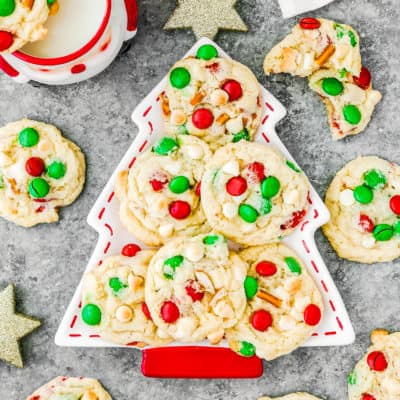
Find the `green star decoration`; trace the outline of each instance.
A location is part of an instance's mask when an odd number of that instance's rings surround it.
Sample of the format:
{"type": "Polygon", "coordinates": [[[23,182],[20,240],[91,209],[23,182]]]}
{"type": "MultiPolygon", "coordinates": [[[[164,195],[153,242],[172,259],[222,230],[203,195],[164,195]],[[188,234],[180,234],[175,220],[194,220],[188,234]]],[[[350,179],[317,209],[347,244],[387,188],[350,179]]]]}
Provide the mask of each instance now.
{"type": "Polygon", "coordinates": [[[0,292],[0,359],[21,368],[23,367],[23,362],[19,346],[19,340],[26,336],[41,325],[40,321],[30,317],[15,312],[15,292],[14,287],[11,283],[7,288],[0,292]]]}
{"type": "Polygon", "coordinates": [[[178,6],[163,28],[167,30],[181,28],[192,28],[197,38],[206,37],[213,39],[217,34],[219,29],[223,29],[241,31],[248,31],[247,27],[237,12],[234,7],[236,0],[177,0],[178,6]]]}

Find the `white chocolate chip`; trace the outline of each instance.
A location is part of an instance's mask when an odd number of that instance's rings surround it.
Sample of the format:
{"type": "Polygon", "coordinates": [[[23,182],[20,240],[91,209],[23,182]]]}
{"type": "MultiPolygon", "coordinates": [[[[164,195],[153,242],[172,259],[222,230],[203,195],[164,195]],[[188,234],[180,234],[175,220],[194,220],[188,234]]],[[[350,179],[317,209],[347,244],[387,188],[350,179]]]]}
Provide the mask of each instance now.
{"type": "Polygon", "coordinates": [[[233,134],[235,134],[243,130],[243,122],[242,117],[238,117],[234,119],[230,119],[226,124],[226,127],[229,132],[233,134]]]}
{"type": "Polygon", "coordinates": [[[299,198],[299,194],[298,190],[294,189],[293,190],[287,191],[285,191],[283,195],[283,199],[285,204],[295,204],[297,203],[299,198]]]}
{"type": "Polygon", "coordinates": [[[278,326],[281,331],[289,331],[294,329],[296,325],[296,323],[295,319],[289,316],[287,316],[283,315],[279,320],[278,322],[278,326]]]}
{"type": "Polygon", "coordinates": [[[239,165],[238,161],[234,160],[228,162],[222,167],[222,171],[227,174],[229,174],[235,176],[239,175],[239,165]]]}
{"type": "Polygon", "coordinates": [[[116,311],[116,319],[121,322],[128,322],[132,320],[133,316],[133,311],[130,307],[126,305],[121,305],[116,311]]]}
{"type": "Polygon", "coordinates": [[[372,248],[375,244],[376,241],[375,240],[373,236],[371,235],[372,236],[368,236],[363,239],[362,242],[363,247],[368,249],[372,248]]]}
{"type": "Polygon", "coordinates": [[[54,151],[54,146],[50,141],[41,139],[38,145],[38,149],[40,153],[48,154],[54,151]]]}
{"type": "Polygon", "coordinates": [[[187,122],[187,117],[184,111],[182,110],[173,110],[171,114],[170,120],[173,125],[179,126],[185,124],[186,120],[187,122]]]}
{"type": "Polygon", "coordinates": [[[202,147],[197,145],[189,145],[191,146],[187,146],[187,152],[190,158],[193,159],[197,160],[201,158],[202,157],[204,153],[202,147]]]}
{"type": "Polygon", "coordinates": [[[184,254],[187,259],[193,262],[197,262],[201,260],[203,258],[204,254],[204,247],[195,243],[189,243],[184,250],[184,254]]]}
{"type": "Polygon", "coordinates": [[[223,328],[222,330],[222,328],[218,330],[209,334],[207,337],[207,338],[212,345],[217,345],[223,338],[225,333],[223,328]]]}
{"type": "Polygon", "coordinates": [[[305,70],[309,70],[312,66],[314,63],[314,55],[311,53],[305,53],[303,61],[303,69],[305,70]]]}
{"type": "Polygon", "coordinates": [[[128,284],[132,291],[135,291],[142,286],[144,282],[143,278],[139,277],[140,276],[135,276],[132,274],[131,273],[128,277],[128,284]]]}
{"type": "Polygon", "coordinates": [[[230,219],[234,218],[238,213],[238,207],[236,204],[230,203],[225,203],[223,206],[223,212],[224,216],[230,219]]]}
{"type": "Polygon", "coordinates": [[[227,92],[221,89],[216,89],[216,90],[212,92],[210,97],[211,103],[212,104],[215,106],[219,106],[224,105],[228,102],[229,98],[229,96],[227,92]]]}
{"type": "Polygon", "coordinates": [[[97,395],[94,391],[90,390],[86,391],[85,392],[81,398],[81,400],[98,400],[98,396],[97,395]]]}
{"type": "Polygon", "coordinates": [[[168,224],[164,225],[161,225],[158,230],[160,235],[164,237],[170,237],[172,234],[174,230],[174,225],[172,224],[168,224]]]}
{"type": "Polygon", "coordinates": [[[340,194],[339,200],[342,205],[345,206],[351,206],[355,201],[353,193],[353,191],[349,189],[344,189],[340,194]]]}
{"type": "Polygon", "coordinates": [[[182,168],[182,164],[181,161],[171,161],[167,162],[164,162],[163,168],[168,171],[171,175],[178,175],[178,174],[182,168]]]}

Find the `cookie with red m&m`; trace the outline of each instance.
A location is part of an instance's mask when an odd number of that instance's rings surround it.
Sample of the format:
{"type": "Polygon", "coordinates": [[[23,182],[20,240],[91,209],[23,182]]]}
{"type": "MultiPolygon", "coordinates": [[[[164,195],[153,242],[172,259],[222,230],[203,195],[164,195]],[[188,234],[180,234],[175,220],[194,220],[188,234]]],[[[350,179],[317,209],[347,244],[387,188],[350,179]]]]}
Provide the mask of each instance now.
{"type": "Polygon", "coordinates": [[[281,397],[277,397],[273,398],[264,396],[264,397],[259,398],[258,400],[322,400],[310,394],[302,392],[298,392],[296,393],[292,393],[281,397]]]}
{"type": "Polygon", "coordinates": [[[366,127],[370,120],[375,107],[382,97],[380,92],[372,89],[370,72],[363,66],[360,76],[356,77],[353,76],[345,70],[340,72],[323,69],[316,72],[310,76],[309,81],[310,88],[316,92],[324,102],[327,108],[330,126],[333,137],[336,140],[341,139],[349,135],[355,135],[363,131],[366,127]]]}
{"type": "Polygon", "coordinates": [[[306,177],[294,163],[285,159],[281,153],[273,147],[257,143],[242,142],[234,144],[229,144],[216,151],[211,161],[207,164],[202,183],[201,190],[202,204],[209,224],[230,239],[245,245],[256,245],[279,241],[293,231],[301,222],[305,218],[307,210],[307,197],[310,187],[309,183],[306,177]]]}
{"type": "Polygon", "coordinates": [[[59,130],[54,126],[27,119],[11,123],[0,129],[0,216],[21,226],[30,227],[37,224],[54,222],[58,220],[58,209],[72,203],[82,191],[85,179],[85,159],[80,149],[72,142],[64,138],[59,130]]]}
{"type": "Polygon", "coordinates": [[[247,301],[247,307],[240,321],[231,329],[227,330],[227,338],[232,349],[245,357],[256,355],[267,360],[271,360],[293,351],[307,340],[315,330],[321,320],[323,312],[323,304],[322,297],[314,281],[298,256],[288,247],[281,243],[248,248],[240,253],[241,258],[249,264],[249,269],[244,284],[247,301]]]}
{"type": "Polygon", "coordinates": [[[371,333],[371,340],[372,344],[369,348],[367,353],[356,365],[354,369],[348,376],[348,390],[349,400],[394,400],[400,398],[400,333],[396,332],[391,334],[387,331],[379,328],[371,333]]]}
{"type": "Polygon", "coordinates": [[[261,116],[261,99],[260,86],[255,76],[247,67],[231,59],[218,57],[218,51],[211,45],[205,45],[199,48],[196,57],[190,57],[177,62],[170,71],[165,92],[161,97],[162,110],[166,125],[167,132],[171,134],[189,134],[199,137],[209,143],[213,150],[224,144],[244,140],[252,140],[260,124],[261,116]]]}
{"type": "Polygon", "coordinates": [[[267,55],[264,62],[264,70],[267,75],[274,73],[287,73],[298,76],[305,77],[322,68],[334,71],[341,71],[344,69],[354,76],[359,76],[361,69],[361,58],[358,34],[352,27],[329,20],[320,18],[303,18],[293,29],[291,33],[282,41],[275,46],[267,55]]]}
{"type": "Polygon", "coordinates": [[[174,239],[161,248],[153,258],[150,264],[145,285],[145,298],[154,321],[160,330],[164,331],[176,340],[184,342],[195,342],[207,339],[213,344],[217,344],[223,339],[226,329],[233,327],[242,315],[246,305],[246,301],[243,283],[246,276],[247,264],[236,254],[229,250],[226,239],[219,234],[212,233],[195,237],[187,237],[174,239]]]}
{"type": "Polygon", "coordinates": [[[156,142],[153,147],[139,156],[131,169],[120,173],[116,185],[116,194],[120,201],[120,217],[123,224],[140,240],[150,246],[159,246],[174,236],[195,235],[209,230],[200,202],[200,187],[205,165],[211,157],[211,153],[206,143],[195,137],[187,135],[181,135],[176,139],[172,137],[163,137],[156,142]]]}
{"type": "Polygon", "coordinates": [[[153,322],[144,298],[145,281],[149,263],[155,251],[138,251],[133,257],[119,256],[114,256],[104,259],[101,265],[95,267],[85,274],[83,281],[81,319],[86,325],[90,326],[105,339],[114,343],[126,345],[137,342],[138,345],[161,345],[169,342],[168,336],[159,331],[153,322]]]}
{"type": "Polygon", "coordinates": [[[81,377],[77,378],[61,376],[54,379],[38,389],[25,400],[112,400],[111,397],[97,380],[91,378],[81,377]]]}
{"type": "Polygon", "coordinates": [[[400,167],[395,164],[374,156],[358,157],[346,165],[338,172],[329,187],[326,195],[325,202],[331,214],[331,219],[323,228],[324,233],[339,256],[354,261],[365,263],[370,263],[390,261],[400,256],[400,167]]]}

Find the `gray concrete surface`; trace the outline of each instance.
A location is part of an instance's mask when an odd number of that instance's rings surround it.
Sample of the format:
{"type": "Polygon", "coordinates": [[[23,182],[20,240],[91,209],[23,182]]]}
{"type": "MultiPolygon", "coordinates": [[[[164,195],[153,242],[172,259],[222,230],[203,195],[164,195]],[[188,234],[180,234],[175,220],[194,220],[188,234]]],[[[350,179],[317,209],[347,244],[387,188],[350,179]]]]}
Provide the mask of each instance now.
{"type": "MultiPolygon", "coordinates": [[[[95,376],[100,379],[109,390],[115,400],[148,399],[180,400],[187,399],[230,399],[253,400],[263,394],[278,395],[297,390],[309,391],[328,400],[346,399],[346,375],[365,351],[369,341],[369,332],[376,327],[385,327],[391,330],[400,330],[400,275],[399,262],[367,266],[344,261],[338,258],[321,233],[317,233],[318,245],[344,299],[357,333],[357,340],[353,345],[339,348],[300,349],[292,354],[267,364],[264,376],[257,380],[238,381],[162,380],[144,379],[140,373],[141,352],[116,349],[65,349],[54,346],[53,337],[95,244],[96,234],[86,223],[86,216],[100,191],[137,132],[130,120],[131,111],[146,94],[155,86],[171,65],[189,49],[195,40],[190,31],[163,32],[162,27],[175,5],[173,0],[144,0],[140,2],[140,29],[129,52],[118,57],[108,70],[88,82],[67,87],[36,87],[16,85],[4,76],[0,76],[0,125],[27,116],[56,124],[83,149],[87,156],[88,170],[86,187],[78,202],[63,211],[60,223],[26,230],[0,220],[0,288],[12,280],[17,286],[19,310],[39,317],[43,322],[43,327],[24,341],[22,347],[27,366],[21,371],[0,362],[0,400],[22,400],[37,387],[59,374],[95,376]]],[[[362,135],[336,143],[331,140],[325,111],[319,99],[307,89],[307,81],[286,76],[264,77],[262,70],[263,57],[273,44],[287,33],[296,20],[283,20],[276,0],[240,0],[237,8],[250,28],[249,34],[224,32],[217,36],[217,42],[235,58],[252,68],[261,82],[275,94],[288,109],[288,116],[278,127],[281,138],[306,172],[321,195],[325,194],[327,187],[335,172],[346,162],[361,154],[375,154],[400,163],[399,140],[400,117],[398,99],[400,94],[399,5],[398,0],[338,0],[313,15],[336,19],[353,25],[361,34],[364,63],[373,71],[375,86],[383,92],[385,100],[377,107],[372,123],[362,135]]]]}

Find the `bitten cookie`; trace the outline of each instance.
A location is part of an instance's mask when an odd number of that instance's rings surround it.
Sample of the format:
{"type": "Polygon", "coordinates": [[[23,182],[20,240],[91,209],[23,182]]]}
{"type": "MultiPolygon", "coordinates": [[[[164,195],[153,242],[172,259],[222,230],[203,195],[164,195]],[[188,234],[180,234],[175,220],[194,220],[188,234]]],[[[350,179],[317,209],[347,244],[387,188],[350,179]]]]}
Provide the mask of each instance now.
{"type": "Polygon", "coordinates": [[[255,245],[278,241],[292,232],[305,216],[307,211],[307,197],[310,187],[308,180],[305,176],[292,162],[285,159],[281,153],[271,146],[254,143],[243,142],[235,144],[229,144],[217,150],[206,168],[201,187],[201,195],[203,207],[210,225],[230,239],[245,245],[255,245]]]}
{"type": "Polygon", "coordinates": [[[225,144],[242,140],[252,140],[260,124],[261,114],[260,86],[256,78],[250,69],[239,63],[230,59],[218,57],[217,50],[212,45],[205,45],[199,48],[197,56],[184,59],[176,63],[170,72],[165,94],[161,96],[163,113],[167,132],[171,134],[187,133],[197,136],[209,143],[213,150],[225,144]]]}
{"type": "Polygon", "coordinates": [[[372,332],[371,337],[372,346],[368,348],[368,353],[360,360],[348,377],[348,390],[349,400],[395,400],[400,398],[400,332],[390,334],[385,330],[380,329],[372,332]]]}
{"type": "Polygon", "coordinates": [[[106,258],[101,265],[94,268],[84,276],[82,294],[82,318],[85,323],[99,330],[103,338],[112,342],[125,345],[136,342],[153,345],[160,345],[169,342],[168,337],[157,329],[152,320],[144,298],[144,287],[149,263],[155,251],[139,251],[134,257],[116,256],[106,258]]]}
{"type": "Polygon", "coordinates": [[[26,119],[11,123],[0,129],[0,216],[21,226],[30,227],[37,224],[54,222],[59,219],[58,208],[71,204],[81,192],[85,181],[85,161],[81,150],[72,142],[64,138],[56,127],[41,122],[26,119]]]}
{"type": "Polygon", "coordinates": [[[329,20],[325,19],[304,18],[295,26],[290,34],[282,41],[273,48],[267,55],[264,62],[264,70],[267,75],[274,73],[287,73],[298,76],[305,77],[310,75],[321,68],[325,68],[334,71],[345,71],[355,76],[359,76],[361,69],[361,59],[358,34],[352,27],[329,20]]]}
{"type": "Polygon", "coordinates": [[[281,397],[277,397],[273,398],[264,396],[264,397],[259,398],[258,400],[322,400],[320,399],[307,393],[297,392],[299,393],[294,393],[286,395],[281,397]]]}
{"type": "Polygon", "coordinates": [[[311,75],[309,79],[310,88],[318,94],[324,102],[327,108],[331,131],[334,139],[341,139],[349,135],[355,135],[363,131],[366,127],[370,120],[375,107],[383,97],[380,92],[372,89],[371,80],[371,76],[368,70],[364,66],[359,77],[355,77],[348,73],[343,73],[327,70],[320,70],[311,75]]]}
{"type": "Polygon", "coordinates": [[[97,380],[89,378],[79,377],[81,378],[63,377],[60,376],[54,379],[37,390],[26,399],[29,400],[112,400],[111,397],[97,380]]]}
{"type": "Polygon", "coordinates": [[[184,342],[197,342],[207,338],[211,344],[218,344],[224,337],[225,329],[232,327],[242,315],[246,304],[246,300],[243,285],[247,269],[246,263],[237,255],[230,251],[224,237],[211,233],[191,238],[176,238],[160,249],[151,261],[145,285],[145,298],[154,321],[160,329],[166,332],[175,339],[184,342]]]}
{"type": "Polygon", "coordinates": [[[256,355],[267,360],[271,360],[293,351],[306,341],[312,334],[321,320],[323,309],[323,303],[321,295],[314,281],[308,271],[299,258],[293,251],[283,244],[272,244],[272,245],[249,248],[240,253],[241,258],[249,264],[249,270],[244,285],[248,302],[246,309],[240,321],[231,329],[227,330],[226,336],[232,349],[242,355],[247,357],[256,355]]]}
{"type": "Polygon", "coordinates": [[[121,220],[128,230],[144,243],[151,246],[159,246],[169,240],[172,236],[195,235],[209,230],[200,202],[200,184],[205,165],[211,157],[211,153],[207,145],[199,139],[188,135],[182,135],[176,140],[170,137],[164,137],[157,142],[152,149],[139,156],[134,165],[129,171],[124,171],[119,174],[116,185],[116,194],[120,201],[120,214],[121,220]]]}
{"type": "Polygon", "coordinates": [[[339,256],[354,261],[365,263],[370,263],[390,261],[400,256],[400,166],[377,157],[368,156],[358,158],[350,162],[338,172],[327,191],[325,202],[331,214],[331,221],[322,227],[324,233],[339,256]]]}
{"type": "MultiPolygon", "coordinates": [[[[47,20],[49,13],[49,5],[47,0],[0,0],[0,53],[3,52],[11,53],[21,48],[27,43],[43,39],[47,34],[47,30],[43,25],[47,20]]],[[[52,3],[57,4],[54,0],[52,3]]]]}

